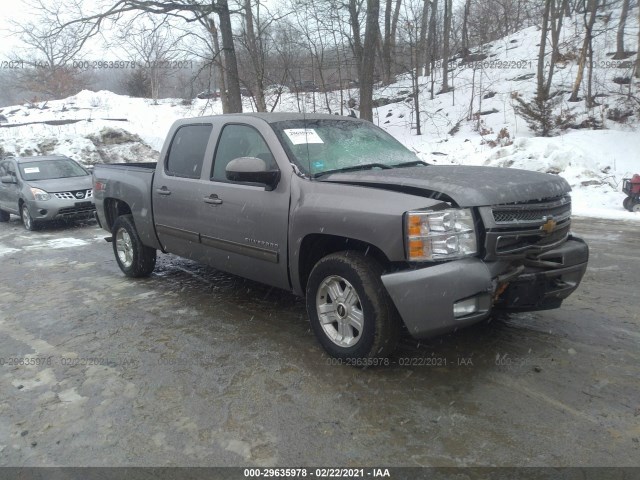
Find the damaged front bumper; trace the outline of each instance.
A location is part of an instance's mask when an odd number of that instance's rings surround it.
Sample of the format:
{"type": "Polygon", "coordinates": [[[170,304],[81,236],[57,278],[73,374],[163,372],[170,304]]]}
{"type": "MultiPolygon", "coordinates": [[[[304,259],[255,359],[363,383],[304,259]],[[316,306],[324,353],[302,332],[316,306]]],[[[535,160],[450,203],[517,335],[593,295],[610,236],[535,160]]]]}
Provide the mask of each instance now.
{"type": "Polygon", "coordinates": [[[488,317],[493,309],[528,311],[556,308],[577,288],[586,270],[589,252],[586,243],[577,237],[570,236],[563,244],[536,257],[512,261],[503,260],[492,262],[486,262],[477,258],[471,258],[439,264],[423,268],[382,275],[382,281],[411,335],[417,338],[429,337],[449,332],[478,322],[488,317]]]}

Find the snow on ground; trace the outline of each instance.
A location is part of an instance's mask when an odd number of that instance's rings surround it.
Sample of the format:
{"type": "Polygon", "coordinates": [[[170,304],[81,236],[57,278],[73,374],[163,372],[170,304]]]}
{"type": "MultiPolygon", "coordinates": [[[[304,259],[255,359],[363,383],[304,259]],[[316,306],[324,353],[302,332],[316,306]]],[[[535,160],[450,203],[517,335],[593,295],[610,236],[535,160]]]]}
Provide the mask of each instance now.
{"type": "MultiPolygon", "coordinates": [[[[568,103],[568,95],[577,67],[573,61],[558,63],[552,91],[564,92],[557,113],[572,113],[576,125],[594,114],[604,130],[570,129],[555,137],[547,138],[534,137],[525,122],[514,113],[512,94],[530,99],[535,91],[535,73],[540,31],[532,27],[478,49],[487,59],[484,68],[475,70],[457,60],[453,69],[453,91],[439,95],[441,69],[435,72],[433,100],[430,77],[419,77],[422,135],[416,135],[414,109],[409,75],[399,76],[396,83],[376,90],[374,97],[381,102],[392,102],[374,110],[374,122],[392,134],[424,160],[436,164],[484,165],[505,168],[520,168],[562,175],[572,185],[574,213],[578,215],[640,221],[640,213],[630,213],[622,208],[621,180],[640,172],[640,113],[636,104],[634,113],[623,124],[607,119],[607,113],[613,108],[631,110],[625,95],[630,87],[614,83],[615,77],[630,77],[635,55],[624,61],[611,61],[611,54],[615,49],[615,29],[610,29],[595,38],[594,88],[601,105],[592,112],[585,111],[584,102],[568,103]]],[[[67,99],[34,105],[28,104],[0,109],[10,124],[23,125],[0,129],[0,152],[16,155],[57,153],[67,155],[86,164],[105,162],[155,161],[172,122],[179,118],[221,114],[220,100],[196,100],[164,99],[155,104],[150,100],[117,95],[107,91],[94,92],[85,90],[67,99]]],[[[296,111],[349,114],[345,102],[357,96],[357,89],[339,91],[295,94],[286,92],[278,100],[275,111],[296,111]]],[[[583,19],[579,16],[565,22],[560,52],[569,55],[577,53],[582,37],[583,19]]],[[[637,37],[637,15],[634,7],[627,24],[627,42],[631,45],[637,37]]],[[[251,99],[243,98],[243,111],[255,111],[251,99]]],[[[632,80],[631,90],[640,97],[640,82],[632,80]]],[[[613,10],[610,25],[617,25],[618,10],[613,10]]],[[[269,111],[277,98],[272,96],[268,98],[269,111]]]]}

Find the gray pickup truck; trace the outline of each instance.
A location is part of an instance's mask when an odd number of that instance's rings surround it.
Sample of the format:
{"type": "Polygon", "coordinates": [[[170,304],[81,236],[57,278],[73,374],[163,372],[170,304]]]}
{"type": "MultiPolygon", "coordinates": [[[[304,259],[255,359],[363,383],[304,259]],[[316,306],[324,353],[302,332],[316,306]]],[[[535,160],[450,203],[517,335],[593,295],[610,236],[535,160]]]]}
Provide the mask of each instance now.
{"type": "Polygon", "coordinates": [[[403,331],[419,339],[440,334],[485,320],[494,309],[526,311],[556,308],[577,288],[587,267],[588,246],[570,233],[571,202],[568,183],[558,176],[504,168],[427,165],[387,133],[366,121],[327,115],[271,114],[237,114],[179,120],[172,126],[157,164],[97,165],[94,170],[94,193],[99,224],[110,233],[117,264],[130,277],[148,276],[154,268],[157,250],[197,260],[215,268],[305,296],[312,329],[328,354],[341,359],[375,359],[390,355],[403,331]]]}

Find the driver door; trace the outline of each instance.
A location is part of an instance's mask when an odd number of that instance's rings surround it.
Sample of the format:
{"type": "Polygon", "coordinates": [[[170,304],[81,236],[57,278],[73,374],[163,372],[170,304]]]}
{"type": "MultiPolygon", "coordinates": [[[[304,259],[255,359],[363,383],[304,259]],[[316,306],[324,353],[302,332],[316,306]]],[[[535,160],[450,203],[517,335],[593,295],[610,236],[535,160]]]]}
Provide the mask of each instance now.
{"type": "Polygon", "coordinates": [[[268,168],[278,168],[272,150],[256,127],[240,123],[225,125],[220,133],[216,148],[206,196],[212,200],[200,203],[199,216],[201,239],[208,263],[227,272],[289,290],[287,247],[290,191],[288,183],[281,181],[273,191],[267,191],[264,185],[247,184],[226,180],[226,166],[231,160],[241,157],[257,157],[265,161],[268,168]]]}

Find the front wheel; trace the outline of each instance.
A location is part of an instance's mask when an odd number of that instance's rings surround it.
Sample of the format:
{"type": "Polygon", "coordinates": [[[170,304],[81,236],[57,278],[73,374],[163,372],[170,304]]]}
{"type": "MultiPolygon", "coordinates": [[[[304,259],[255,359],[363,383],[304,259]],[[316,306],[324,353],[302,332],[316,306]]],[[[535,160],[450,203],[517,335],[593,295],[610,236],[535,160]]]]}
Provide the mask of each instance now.
{"type": "Polygon", "coordinates": [[[630,211],[635,212],[640,212],[640,202],[638,202],[631,205],[630,211]]]}
{"type": "Polygon", "coordinates": [[[307,309],[313,331],[324,349],[333,357],[343,359],[386,357],[394,351],[399,337],[399,322],[395,308],[381,281],[382,268],[377,261],[358,252],[346,251],[328,255],[320,260],[314,267],[307,282],[306,295],[307,309]]]}
{"type": "Polygon", "coordinates": [[[626,197],[623,201],[623,206],[626,210],[631,211],[632,211],[633,199],[630,197],[626,197]]]}
{"type": "Polygon", "coordinates": [[[31,231],[36,230],[36,223],[31,216],[28,208],[26,204],[23,204],[21,208],[21,216],[23,224],[26,230],[31,231]]]}
{"type": "Polygon", "coordinates": [[[113,239],[112,243],[116,260],[120,268],[124,274],[130,277],[141,277],[148,276],[154,270],[156,261],[156,250],[152,248],[145,246],[140,239],[131,215],[125,215],[117,218],[113,226],[112,231],[113,239]]]}

